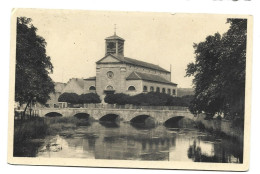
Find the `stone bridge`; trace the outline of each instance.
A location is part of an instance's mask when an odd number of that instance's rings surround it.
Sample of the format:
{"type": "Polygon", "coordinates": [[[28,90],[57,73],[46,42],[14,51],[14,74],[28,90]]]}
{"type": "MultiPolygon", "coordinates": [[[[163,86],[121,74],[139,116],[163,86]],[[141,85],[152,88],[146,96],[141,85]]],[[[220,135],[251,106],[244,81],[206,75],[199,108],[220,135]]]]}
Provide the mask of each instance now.
{"type": "Polygon", "coordinates": [[[123,121],[130,122],[131,120],[140,116],[152,117],[156,123],[163,123],[172,118],[177,117],[183,117],[188,118],[194,120],[194,115],[188,110],[166,110],[138,109],[117,109],[97,108],[43,108],[39,110],[39,116],[42,117],[46,116],[46,114],[53,113],[59,114],[64,117],[75,116],[76,114],[83,113],[88,115],[96,120],[100,120],[100,119],[105,117],[111,115],[119,117],[119,119],[123,121]]]}

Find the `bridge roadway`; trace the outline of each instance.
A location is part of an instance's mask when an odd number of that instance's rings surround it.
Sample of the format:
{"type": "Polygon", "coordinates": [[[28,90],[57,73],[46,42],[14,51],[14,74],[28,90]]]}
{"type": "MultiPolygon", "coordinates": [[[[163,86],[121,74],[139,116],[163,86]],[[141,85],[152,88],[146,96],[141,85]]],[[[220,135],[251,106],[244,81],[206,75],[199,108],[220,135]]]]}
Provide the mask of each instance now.
{"type": "Polygon", "coordinates": [[[194,120],[195,118],[193,114],[187,109],[188,110],[163,110],[143,109],[118,109],[98,108],[43,108],[38,110],[40,111],[38,112],[40,117],[44,117],[47,114],[52,112],[61,114],[64,117],[74,116],[79,113],[83,113],[88,114],[88,115],[96,120],[100,120],[103,117],[111,114],[116,115],[118,115],[120,119],[124,121],[129,122],[134,118],[139,116],[143,116],[143,115],[152,117],[156,123],[163,123],[167,121],[169,119],[176,117],[181,117],[188,118],[194,120]]]}

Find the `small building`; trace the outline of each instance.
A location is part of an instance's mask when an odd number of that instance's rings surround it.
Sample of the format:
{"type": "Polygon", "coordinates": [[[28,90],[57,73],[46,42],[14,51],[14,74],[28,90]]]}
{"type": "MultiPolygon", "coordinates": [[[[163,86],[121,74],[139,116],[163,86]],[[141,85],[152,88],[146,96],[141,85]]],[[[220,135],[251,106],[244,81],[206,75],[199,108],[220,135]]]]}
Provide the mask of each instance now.
{"type": "Polygon", "coordinates": [[[84,88],[85,84],[85,80],[81,78],[71,78],[67,83],[65,87],[63,88],[62,93],[75,93],[79,95],[85,93],[84,88]]]}
{"type": "Polygon", "coordinates": [[[65,88],[66,84],[64,83],[59,82],[55,82],[54,86],[55,92],[50,94],[50,100],[48,100],[46,104],[47,104],[48,107],[59,107],[58,103],[58,99],[61,94],[63,93],[63,89],[65,88]]]}

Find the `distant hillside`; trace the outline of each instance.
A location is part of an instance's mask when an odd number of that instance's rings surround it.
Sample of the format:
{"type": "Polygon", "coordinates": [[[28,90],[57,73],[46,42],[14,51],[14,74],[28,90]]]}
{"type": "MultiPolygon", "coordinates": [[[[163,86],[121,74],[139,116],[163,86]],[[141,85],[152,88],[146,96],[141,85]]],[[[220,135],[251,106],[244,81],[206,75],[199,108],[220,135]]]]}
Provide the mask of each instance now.
{"type": "Polygon", "coordinates": [[[192,88],[178,88],[177,92],[177,96],[180,97],[187,95],[194,95],[194,89],[192,88]]]}

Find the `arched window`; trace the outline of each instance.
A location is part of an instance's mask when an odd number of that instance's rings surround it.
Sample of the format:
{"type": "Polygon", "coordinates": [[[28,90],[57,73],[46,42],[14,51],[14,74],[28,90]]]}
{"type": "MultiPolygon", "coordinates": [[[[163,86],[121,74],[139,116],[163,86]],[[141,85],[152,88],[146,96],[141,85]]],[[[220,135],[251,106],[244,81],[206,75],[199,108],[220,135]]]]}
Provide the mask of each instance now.
{"type": "Polygon", "coordinates": [[[135,91],[136,90],[134,86],[129,86],[128,90],[131,91],[135,91]]]}
{"type": "Polygon", "coordinates": [[[172,91],[173,96],[174,95],[176,95],[176,90],[174,88],[172,91]]]}
{"type": "Polygon", "coordinates": [[[162,88],[162,93],[165,93],[165,88],[162,88]]]}
{"type": "Polygon", "coordinates": [[[96,90],[96,88],[94,86],[90,86],[89,90],[96,90]]]}
{"type": "Polygon", "coordinates": [[[113,87],[110,85],[105,88],[108,90],[113,90],[113,87]]]}
{"type": "Polygon", "coordinates": [[[154,91],[154,87],[152,85],[150,88],[151,93],[152,92],[154,91]]]}
{"type": "Polygon", "coordinates": [[[160,92],[160,88],[158,86],[156,89],[156,92],[160,92]]]}
{"type": "Polygon", "coordinates": [[[169,89],[168,88],[167,92],[170,96],[171,94],[171,90],[169,89]]]}
{"type": "Polygon", "coordinates": [[[143,86],[143,92],[147,92],[147,86],[143,86]]]}

